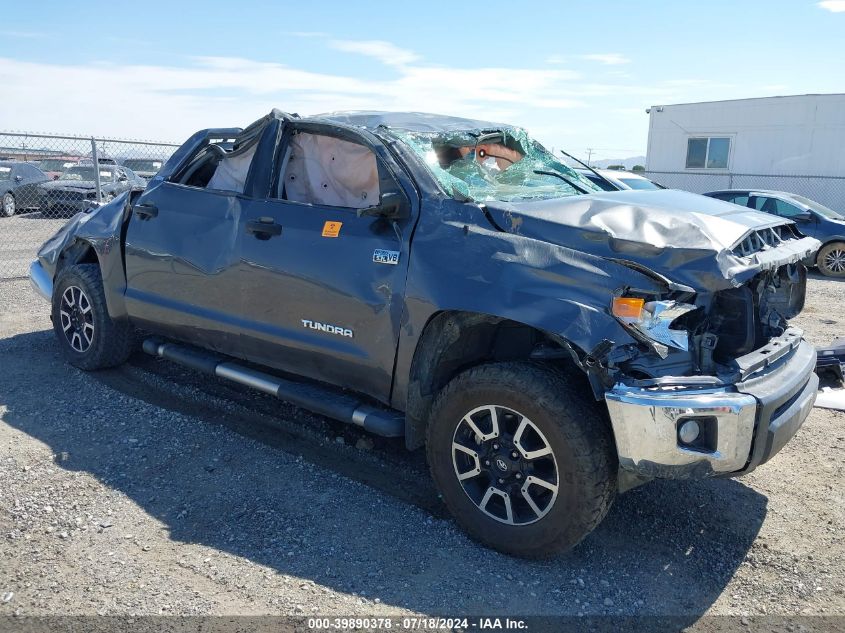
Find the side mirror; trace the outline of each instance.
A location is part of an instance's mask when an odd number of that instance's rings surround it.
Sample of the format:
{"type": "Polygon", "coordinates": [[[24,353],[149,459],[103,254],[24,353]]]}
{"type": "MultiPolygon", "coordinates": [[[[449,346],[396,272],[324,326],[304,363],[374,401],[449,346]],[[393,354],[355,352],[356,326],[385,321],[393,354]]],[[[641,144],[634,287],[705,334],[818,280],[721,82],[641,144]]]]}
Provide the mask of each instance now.
{"type": "Polygon", "coordinates": [[[23,177],[19,175],[16,175],[14,179],[17,182],[21,182],[23,179],[23,177]]]}
{"type": "Polygon", "coordinates": [[[809,211],[805,211],[790,218],[797,223],[806,223],[812,221],[814,216],[809,211]]]}
{"type": "Polygon", "coordinates": [[[407,217],[408,213],[404,196],[396,192],[382,194],[378,204],[370,207],[360,209],[356,212],[358,217],[380,217],[395,221],[407,217]]]}

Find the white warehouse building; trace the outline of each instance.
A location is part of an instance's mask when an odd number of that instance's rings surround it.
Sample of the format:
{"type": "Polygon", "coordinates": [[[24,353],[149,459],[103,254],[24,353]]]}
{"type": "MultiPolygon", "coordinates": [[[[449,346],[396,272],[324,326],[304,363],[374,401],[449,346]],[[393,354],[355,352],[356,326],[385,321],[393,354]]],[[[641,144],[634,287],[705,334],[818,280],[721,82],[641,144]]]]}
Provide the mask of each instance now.
{"type": "Polygon", "coordinates": [[[816,94],[669,105],[655,105],[648,109],[649,123],[647,170],[651,177],[667,186],[701,193],[717,189],[738,188],[774,189],[799,193],[845,214],[845,94],[816,94]]]}

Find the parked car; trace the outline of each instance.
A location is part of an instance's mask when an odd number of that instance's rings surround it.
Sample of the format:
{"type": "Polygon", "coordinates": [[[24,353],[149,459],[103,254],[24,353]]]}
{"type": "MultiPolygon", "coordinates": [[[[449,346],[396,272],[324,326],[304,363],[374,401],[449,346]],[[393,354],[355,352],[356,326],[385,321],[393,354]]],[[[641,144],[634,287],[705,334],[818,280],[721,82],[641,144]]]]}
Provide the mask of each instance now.
{"type": "Polygon", "coordinates": [[[53,180],[58,179],[61,174],[71,167],[79,163],[79,157],[73,157],[68,156],[64,157],[58,157],[43,159],[39,161],[38,167],[47,175],[48,179],[53,180]]]}
{"type": "Polygon", "coordinates": [[[845,277],[845,216],[819,203],[799,195],[780,191],[739,189],[709,192],[703,195],[722,200],[791,220],[798,223],[800,232],[817,239],[821,242],[821,248],[806,263],[810,266],[816,265],[822,274],[832,277],[845,277]]]}
{"type": "Polygon", "coordinates": [[[11,217],[19,210],[26,209],[37,209],[39,205],[38,185],[48,180],[47,175],[38,168],[26,162],[12,161],[1,161],[0,166],[0,195],[2,195],[2,216],[11,217]]]}
{"type": "Polygon", "coordinates": [[[621,190],[655,190],[666,189],[666,187],[641,175],[631,172],[619,170],[597,169],[594,170],[578,168],[578,173],[588,179],[602,189],[606,191],[621,190]]]}
{"type": "Polygon", "coordinates": [[[131,169],[140,177],[146,180],[151,179],[159,170],[163,164],[163,160],[143,159],[126,159],[122,161],[122,165],[131,169]]]}
{"type": "Polygon", "coordinates": [[[336,113],[304,119],[275,111],[247,128],[200,130],[176,151],[143,192],[122,193],[109,204],[74,217],[41,248],[29,271],[34,286],[50,303],[57,342],[69,363],[89,371],[125,362],[137,331],[145,331],[144,351],[250,387],[384,436],[402,437],[410,450],[425,445],[431,474],[456,520],[477,540],[510,554],[539,558],[575,545],[602,520],[616,493],[653,478],[692,479],[743,475],[770,459],[796,433],[814,403],[818,383],[815,350],[788,321],[803,307],[807,270],[799,261],[818,247],[818,240],[798,234],[793,222],[677,190],[602,192],[514,126],[416,113],[336,113]],[[235,136],[229,151],[214,142],[235,136]]]}
{"type": "Polygon", "coordinates": [[[110,202],[116,195],[134,188],[142,188],[146,186],[146,181],[136,175],[131,169],[107,164],[100,164],[96,170],[94,164],[70,166],[57,180],[46,182],[40,185],[41,207],[44,213],[75,213],[87,209],[97,200],[96,179],[99,171],[102,202],[110,202]]]}

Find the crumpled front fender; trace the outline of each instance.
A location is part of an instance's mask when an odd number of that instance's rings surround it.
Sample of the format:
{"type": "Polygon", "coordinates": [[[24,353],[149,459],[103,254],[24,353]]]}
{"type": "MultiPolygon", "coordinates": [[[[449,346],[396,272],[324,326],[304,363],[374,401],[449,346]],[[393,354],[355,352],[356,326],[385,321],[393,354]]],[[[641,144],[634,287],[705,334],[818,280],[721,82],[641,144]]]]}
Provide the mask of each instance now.
{"type": "MultiPolygon", "coordinates": [[[[72,250],[77,245],[88,245],[94,250],[100,266],[109,314],[113,319],[126,318],[126,313],[123,297],[126,285],[125,272],[123,263],[122,234],[124,225],[129,216],[129,207],[131,192],[124,192],[109,203],[97,208],[76,214],[54,235],[45,242],[38,251],[38,259],[52,281],[61,266],[74,262],[78,254],[72,250]]],[[[78,248],[80,255],[86,248],[78,248]]]]}

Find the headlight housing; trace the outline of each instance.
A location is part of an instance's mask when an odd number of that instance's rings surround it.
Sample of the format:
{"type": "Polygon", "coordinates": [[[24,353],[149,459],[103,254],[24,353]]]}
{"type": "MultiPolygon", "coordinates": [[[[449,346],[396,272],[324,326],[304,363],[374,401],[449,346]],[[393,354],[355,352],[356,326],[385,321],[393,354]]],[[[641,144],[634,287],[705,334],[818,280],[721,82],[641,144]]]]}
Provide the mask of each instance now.
{"type": "Polygon", "coordinates": [[[648,301],[642,297],[613,297],[611,309],[612,315],[640,339],[644,338],[649,342],[659,345],[654,348],[664,358],[670,347],[685,351],[689,350],[689,332],[683,329],[672,329],[671,324],[682,316],[698,308],[697,306],[672,300],[656,300],[648,301]]]}

